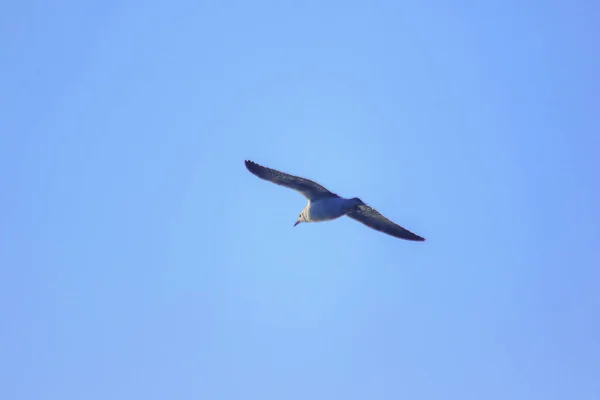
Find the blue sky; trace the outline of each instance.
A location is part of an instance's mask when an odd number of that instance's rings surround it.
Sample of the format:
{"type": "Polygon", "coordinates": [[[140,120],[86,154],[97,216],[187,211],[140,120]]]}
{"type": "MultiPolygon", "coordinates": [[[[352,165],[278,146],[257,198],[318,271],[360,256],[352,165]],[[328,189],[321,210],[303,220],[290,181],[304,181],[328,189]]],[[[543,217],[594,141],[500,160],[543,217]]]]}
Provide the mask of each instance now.
{"type": "Polygon", "coordinates": [[[0,170],[2,222],[0,226],[0,397],[7,399],[544,399],[600,399],[600,292],[600,188],[598,5],[590,1],[393,2],[321,1],[186,2],[42,1],[7,2],[0,16],[0,170]],[[428,239],[425,243],[402,242],[344,218],[329,223],[292,226],[306,201],[299,194],[257,179],[244,169],[244,159],[313,179],[342,196],[358,196],[394,220],[428,239]]]}

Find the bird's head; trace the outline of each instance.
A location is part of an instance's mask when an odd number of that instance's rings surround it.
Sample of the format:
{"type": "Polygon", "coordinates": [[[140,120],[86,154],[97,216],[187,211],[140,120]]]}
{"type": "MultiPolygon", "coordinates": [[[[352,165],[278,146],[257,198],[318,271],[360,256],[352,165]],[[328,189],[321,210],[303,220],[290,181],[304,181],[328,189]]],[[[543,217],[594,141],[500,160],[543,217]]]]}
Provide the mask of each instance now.
{"type": "Polygon", "coordinates": [[[304,217],[304,212],[301,212],[297,220],[294,225],[295,228],[299,223],[306,222],[305,215],[304,217]]]}

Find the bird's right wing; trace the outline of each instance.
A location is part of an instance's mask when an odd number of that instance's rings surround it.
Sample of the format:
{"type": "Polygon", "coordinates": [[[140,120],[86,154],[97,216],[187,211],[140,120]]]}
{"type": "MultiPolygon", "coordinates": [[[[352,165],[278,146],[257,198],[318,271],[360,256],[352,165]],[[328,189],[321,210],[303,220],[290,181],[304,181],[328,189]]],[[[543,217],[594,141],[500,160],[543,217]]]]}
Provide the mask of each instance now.
{"type": "Polygon", "coordinates": [[[245,164],[247,169],[256,176],[260,178],[271,182],[297,191],[304,195],[307,199],[312,200],[330,197],[339,197],[322,186],[310,180],[285,173],[270,168],[264,167],[246,159],[245,164]]]}
{"type": "Polygon", "coordinates": [[[425,239],[419,236],[396,224],[385,217],[375,209],[365,204],[359,205],[358,209],[348,214],[349,217],[354,219],[371,228],[398,238],[413,241],[425,241],[425,239]]]}

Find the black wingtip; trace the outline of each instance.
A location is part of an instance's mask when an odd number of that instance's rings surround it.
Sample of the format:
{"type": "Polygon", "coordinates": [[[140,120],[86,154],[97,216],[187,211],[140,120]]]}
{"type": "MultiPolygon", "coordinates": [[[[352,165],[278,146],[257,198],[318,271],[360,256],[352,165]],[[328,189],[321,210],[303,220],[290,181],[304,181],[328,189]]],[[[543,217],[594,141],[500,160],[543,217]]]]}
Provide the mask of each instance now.
{"type": "Polygon", "coordinates": [[[252,161],[248,160],[245,160],[245,165],[248,170],[252,173],[257,175],[257,171],[260,166],[252,161]]]}
{"type": "Polygon", "coordinates": [[[257,166],[260,165],[250,160],[244,160],[245,164],[247,167],[252,166],[257,166]]]}
{"type": "Polygon", "coordinates": [[[412,236],[409,238],[406,239],[419,242],[425,242],[426,240],[426,239],[418,235],[411,232],[410,233],[412,236]]]}

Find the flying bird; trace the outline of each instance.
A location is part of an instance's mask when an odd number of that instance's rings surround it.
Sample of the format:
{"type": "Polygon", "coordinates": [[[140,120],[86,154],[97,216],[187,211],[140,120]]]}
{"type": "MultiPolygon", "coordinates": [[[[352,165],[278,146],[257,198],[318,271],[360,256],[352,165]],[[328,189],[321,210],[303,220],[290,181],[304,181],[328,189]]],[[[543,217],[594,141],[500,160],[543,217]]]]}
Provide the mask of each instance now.
{"type": "Polygon", "coordinates": [[[397,238],[414,241],[426,241],[423,237],[419,236],[396,224],[371,207],[366,204],[359,198],[345,198],[341,197],[315,182],[308,179],[292,175],[273,169],[262,166],[246,159],[245,166],[251,173],[264,180],[298,191],[308,199],[308,203],[299,215],[294,227],[303,222],[316,222],[332,220],[345,215],[369,227],[397,238]]]}

